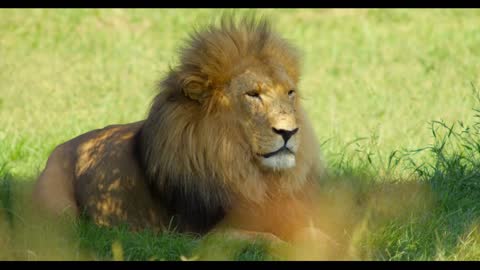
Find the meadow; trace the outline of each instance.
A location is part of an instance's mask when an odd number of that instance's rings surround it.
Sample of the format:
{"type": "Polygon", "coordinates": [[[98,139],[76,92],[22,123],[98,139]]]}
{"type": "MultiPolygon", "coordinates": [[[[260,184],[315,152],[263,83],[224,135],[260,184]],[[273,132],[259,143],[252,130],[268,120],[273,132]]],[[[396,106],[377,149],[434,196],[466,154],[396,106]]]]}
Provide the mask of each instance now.
{"type": "MultiPolygon", "coordinates": [[[[324,228],[348,246],[350,260],[480,260],[480,113],[480,10],[442,9],[421,10],[405,9],[376,10],[368,9],[262,9],[255,12],[270,17],[279,32],[302,50],[303,58],[303,75],[299,89],[303,94],[303,104],[314,126],[330,175],[323,183],[330,218],[324,228]]],[[[133,233],[124,228],[99,228],[82,221],[62,222],[40,221],[28,201],[28,193],[33,182],[45,165],[48,156],[55,146],[84,132],[111,124],[132,122],[145,118],[158,81],[177,60],[176,50],[192,29],[207,24],[221,12],[210,9],[174,9],[22,10],[0,10],[0,260],[177,260],[190,258],[240,260],[278,260],[301,257],[276,255],[263,243],[247,243],[174,234],[154,235],[150,232],[133,233]]]]}

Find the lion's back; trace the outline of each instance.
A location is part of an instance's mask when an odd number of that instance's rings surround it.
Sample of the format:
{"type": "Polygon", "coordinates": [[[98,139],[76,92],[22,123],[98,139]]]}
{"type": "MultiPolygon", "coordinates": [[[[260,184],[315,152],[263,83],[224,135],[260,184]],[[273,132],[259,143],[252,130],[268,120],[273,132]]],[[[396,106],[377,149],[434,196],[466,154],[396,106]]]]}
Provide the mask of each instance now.
{"type": "Polygon", "coordinates": [[[144,121],[123,125],[112,125],[93,132],[79,143],[77,149],[74,174],[75,178],[75,196],[81,211],[83,211],[99,225],[111,226],[126,223],[135,228],[141,228],[149,226],[156,227],[161,227],[161,212],[151,195],[150,187],[145,180],[145,176],[138,158],[137,146],[138,142],[137,137],[144,121]]]}
{"type": "Polygon", "coordinates": [[[84,214],[99,225],[112,226],[127,223],[134,228],[140,228],[149,227],[158,228],[162,226],[162,212],[154,201],[149,186],[145,181],[145,177],[138,158],[137,145],[137,137],[143,125],[143,121],[121,125],[112,125],[101,129],[93,130],[78,136],[58,146],[50,156],[45,169],[37,182],[37,187],[34,195],[50,208],[58,208],[59,202],[58,198],[65,198],[65,205],[69,205],[75,209],[76,214],[84,214]]]}

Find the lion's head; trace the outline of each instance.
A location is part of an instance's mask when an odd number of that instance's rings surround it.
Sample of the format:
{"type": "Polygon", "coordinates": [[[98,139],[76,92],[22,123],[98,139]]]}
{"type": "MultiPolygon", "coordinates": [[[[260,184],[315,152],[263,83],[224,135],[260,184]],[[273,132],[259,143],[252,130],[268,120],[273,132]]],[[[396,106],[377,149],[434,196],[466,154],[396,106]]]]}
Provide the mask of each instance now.
{"type": "MultiPolygon", "coordinates": [[[[269,190],[279,189],[292,191],[303,185],[314,169],[317,161],[315,140],[312,130],[300,105],[298,87],[300,72],[300,62],[297,50],[272,30],[267,20],[243,19],[238,22],[230,18],[223,18],[220,25],[214,25],[194,33],[180,50],[181,54],[179,65],[172,68],[160,85],[161,92],[156,96],[141,135],[141,151],[148,178],[162,190],[172,194],[171,189],[179,190],[176,198],[165,199],[171,204],[181,203],[179,197],[186,196],[192,204],[209,204],[209,209],[227,208],[235,196],[258,202],[268,197],[269,190]]],[[[189,208],[183,205],[176,208],[189,208]]]]}
{"type": "Polygon", "coordinates": [[[296,155],[300,141],[298,134],[300,129],[298,117],[296,112],[298,105],[296,95],[296,83],[281,66],[275,66],[260,63],[241,71],[225,88],[225,98],[232,106],[231,113],[237,115],[238,121],[244,136],[252,155],[258,161],[259,165],[266,169],[277,170],[292,169],[296,163],[296,155]]]}
{"type": "Polygon", "coordinates": [[[238,136],[243,136],[253,157],[266,169],[276,170],[291,169],[296,165],[296,154],[300,141],[298,134],[302,132],[297,111],[298,106],[297,87],[299,76],[299,57],[297,51],[284,40],[272,32],[266,20],[256,22],[252,19],[245,19],[237,25],[232,20],[224,19],[220,27],[213,27],[205,31],[194,34],[183,50],[181,64],[174,73],[178,74],[177,82],[184,94],[207,108],[206,112],[213,107],[225,114],[230,114],[230,119],[235,119],[237,126],[231,126],[239,131],[238,136]]]}

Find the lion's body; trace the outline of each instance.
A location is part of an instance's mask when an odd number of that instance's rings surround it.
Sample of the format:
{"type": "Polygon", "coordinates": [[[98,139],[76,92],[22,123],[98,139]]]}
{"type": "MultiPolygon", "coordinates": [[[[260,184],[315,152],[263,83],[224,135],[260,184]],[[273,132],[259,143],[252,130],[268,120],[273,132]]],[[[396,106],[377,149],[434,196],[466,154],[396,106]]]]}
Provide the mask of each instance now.
{"type": "Polygon", "coordinates": [[[170,72],[160,85],[161,90],[154,100],[147,120],[131,124],[111,126],[84,134],[58,147],[52,154],[37,184],[35,197],[47,207],[58,212],[68,207],[78,214],[83,212],[99,225],[112,225],[126,223],[136,228],[152,227],[161,231],[168,227],[183,231],[203,233],[223,224],[247,230],[263,231],[286,237],[295,228],[308,225],[312,197],[321,169],[314,132],[295,94],[299,76],[299,64],[295,50],[282,39],[271,32],[265,22],[257,24],[245,21],[237,27],[232,23],[196,34],[182,54],[181,65],[170,72]]]}
{"type": "MultiPolygon", "coordinates": [[[[206,208],[213,208],[212,204],[193,198],[194,194],[187,194],[190,198],[177,194],[179,200],[189,203],[191,219],[183,223],[174,221],[162,204],[161,195],[148,182],[139,159],[138,140],[144,121],[128,124],[110,126],[83,134],[57,147],[52,153],[43,172],[38,179],[34,195],[40,206],[56,213],[67,213],[77,215],[83,213],[97,224],[104,226],[113,226],[126,223],[133,229],[149,228],[158,231],[162,231],[172,226],[178,226],[180,232],[188,232],[203,233],[213,228],[222,220],[227,224],[234,224],[235,228],[264,232],[270,232],[280,235],[289,235],[297,223],[305,224],[306,220],[304,200],[311,192],[312,186],[306,185],[296,192],[299,197],[272,193],[268,200],[256,203],[243,200],[231,201],[228,208],[217,213],[205,215],[206,208]],[[284,219],[287,215],[291,219],[284,219]]],[[[170,192],[175,193],[173,188],[170,192]]]]}
{"type": "Polygon", "coordinates": [[[65,211],[75,214],[83,212],[99,225],[115,225],[123,223],[127,223],[136,228],[150,227],[162,229],[162,210],[151,194],[142,169],[139,164],[137,156],[137,135],[143,122],[139,122],[130,124],[110,126],[83,134],[57,147],[52,154],[43,173],[40,175],[34,195],[41,202],[47,203],[46,207],[59,213],[65,211]]]}

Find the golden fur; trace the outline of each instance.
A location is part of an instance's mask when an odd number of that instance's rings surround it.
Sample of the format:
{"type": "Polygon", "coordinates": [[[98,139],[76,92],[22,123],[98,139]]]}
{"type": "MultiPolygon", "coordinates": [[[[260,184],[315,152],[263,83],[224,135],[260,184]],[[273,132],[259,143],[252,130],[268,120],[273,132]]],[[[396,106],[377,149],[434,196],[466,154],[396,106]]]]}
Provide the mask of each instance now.
{"type": "Polygon", "coordinates": [[[180,231],[206,232],[221,224],[284,235],[289,224],[296,223],[306,225],[313,192],[321,172],[321,163],[317,154],[318,149],[313,131],[301,106],[297,87],[300,76],[300,59],[296,49],[273,31],[266,20],[244,19],[239,22],[225,17],[219,26],[213,25],[192,35],[180,52],[180,64],[171,69],[159,86],[160,92],[155,98],[146,120],[131,124],[109,127],[82,135],[58,147],[52,155],[37,184],[36,197],[44,204],[58,210],[69,206],[77,213],[84,212],[98,224],[113,225],[126,222],[137,227],[151,226],[162,230],[173,224],[180,231]],[[289,141],[274,130],[292,130],[296,132],[289,141]],[[289,149],[268,159],[266,154],[283,145],[289,149]],[[55,198],[63,198],[59,204],[55,198]]]}

